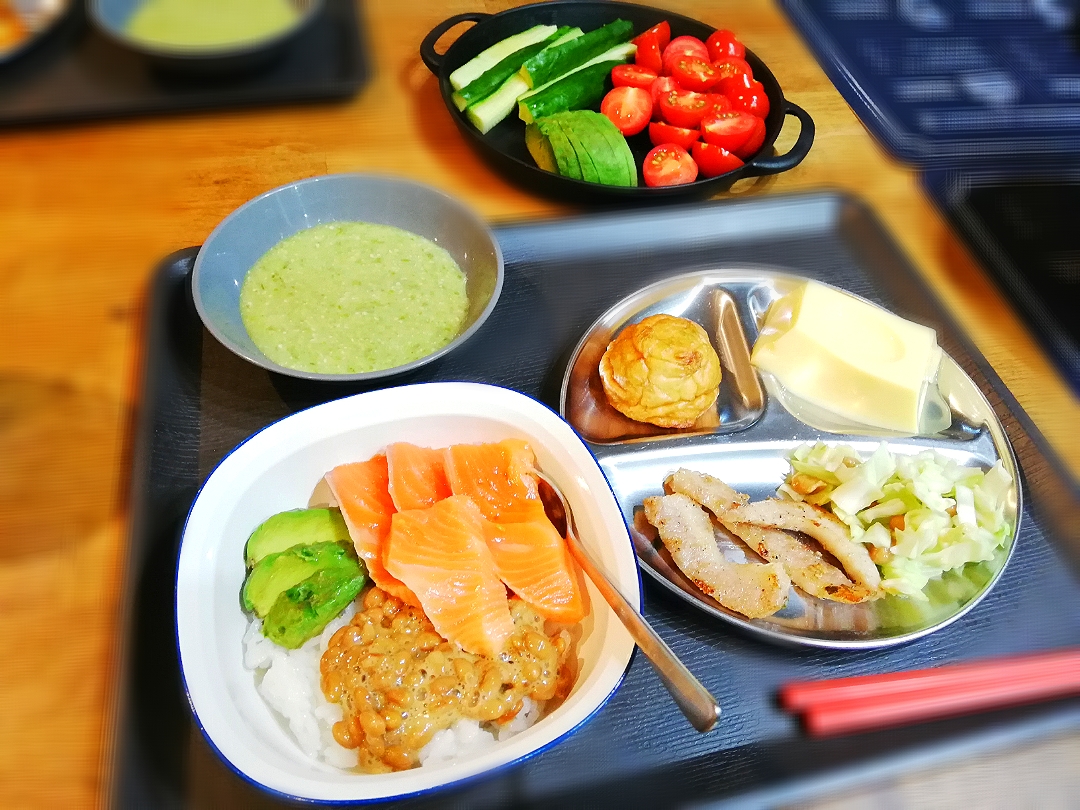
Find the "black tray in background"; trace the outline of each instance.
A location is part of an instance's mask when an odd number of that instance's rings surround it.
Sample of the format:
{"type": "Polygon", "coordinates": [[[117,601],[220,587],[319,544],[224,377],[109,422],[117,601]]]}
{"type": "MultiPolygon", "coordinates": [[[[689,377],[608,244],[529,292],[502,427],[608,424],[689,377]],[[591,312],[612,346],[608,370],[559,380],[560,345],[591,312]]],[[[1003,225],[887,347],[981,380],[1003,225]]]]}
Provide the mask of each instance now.
{"type": "Polygon", "coordinates": [[[231,108],[347,97],[357,92],[370,75],[370,63],[356,0],[326,0],[323,11],[271,64],[248,73],[200,78],[171,75],[155,70],[146,59],[104,38],[87,21],[83,0],[76,0],[69,16],[25,54],[0,68],[0,127],[57,123],[126,116],[220,108],[231,108]]]}
{"type": "MultiPolygon", "coordinates": [[[[828,193],[642,210],[496,228],[506,262],[506,280],[501,299],[484,328],[457,352],[397,383],[443,380],[485,381],[517,389],[555,406],[565,361],[582,332],[613,303],[641,285],[695,267],[753,263],[774,266],[839,285],[937,329],[940,342],[988,396],[1012,441],[1024,474],[1027,498],[1014,556],[994,589],[974,611],[933,635],[901,647],[876,651],[791,650],[753,640],[685,605],[648,580],[644,585],[645,614],[680,657],[718,698],[725,712],[716,731],[700,736],[684,720],[644,657],[636,654],[623,684],[608,704],[577,733],[542,755],[475,784],[400,803],[400,807],[665,807],[704,803],[768,806],[889,772],[1080,726],[1080,699],[826,741],[812,741],[774,704],[777,687],[790,680],[884,672],[1080,644],[1080,586],[1077,490],[1044,453],[1033,427],[989,367],[963,337],[868,210],[850,197],[828,193]]],[[[146,372],[134,473],[133,525],[125,593],[124,680],[110,799],[123,807],[281,807],[281,802],[251,788],[221,763],[192,724],[179,676],[174,627],[174,580],[180,530],[200,484],[228,450],[262,426],[301,408],[360,390],[345,386],[327,387],[272,375],[235,357],[205,333],[191,302],[189,276],[196,248],[166,258],[155,277],[148,313],[146,372]]]]}
{"type": "Polygon", "coordinates": [[[1077,227],[1077,213],[1080,209],[1080,160],[1074,158],[1068,161],[1026,161],[1010,167],[999,165],[960,170],[935,169],[922,173],[923,184],[1029,325],[1063,373],[1076,395],[1080,396],[1080,231],[1077,227]]]}

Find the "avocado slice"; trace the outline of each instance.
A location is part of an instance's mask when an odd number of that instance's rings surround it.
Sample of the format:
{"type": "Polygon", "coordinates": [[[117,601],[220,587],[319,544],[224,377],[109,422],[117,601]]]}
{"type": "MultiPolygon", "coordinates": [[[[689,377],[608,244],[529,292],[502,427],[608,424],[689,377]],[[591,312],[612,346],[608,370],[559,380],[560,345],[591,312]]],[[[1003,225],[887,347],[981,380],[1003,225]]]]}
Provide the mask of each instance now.
{"type": "Polygon", "coordinates": [[[260,560],[270,554],[283,551],[293,546],[342,541],[351,542],[347,527],[338,508],[316,508],[312,509],[297,509],[275,514],[258,526],[250,536],[245,547],[245,562],[249,570],[260,560]]]}
{"type": "Polygon", "coordinates": [[[269,554],[256,564],[245,581],[241,594],[244,609],[253,612],[260,617],[265,617],[281,593],[306,580],[321,569],[344,565],[344,560],[349,560],[355,566],[357,557],[351,545],[340,541],[307,545],[295,545],[283,551],[269,554]]]}
{"type": "Polygon", "coordinates": [[[537,119],[535,123],[541,134],[549,141],[557,166],[559,174],[578,180],[582,179],[582,167],[575,151],[562,129],[557,123],[549,118],[537,119]]]}
{"type": "Polygon", "coordinates": [[[598,175],[598,183],[606,185],[626,185],[625,164],[621,156],[617,156],[601,129],[601,125],[596,119],[600,118],[611,123],[606,117],[591,110],[563,114],[559,121],[564,128],[571,128],[581,145],[588,154],[598,175]]]}
{"type": "Polygon", "coordinates": [[[538,167],[545,171],[558,173],[558,165],[550,141],[541,131],[537,123],[526,125],[525,138],[526,146],[538,167]]]}
{"type": "Polygon", "coordinates": [[[323,631],[327,623],[338,615],[360,593],[367,579],[363,563],[351,558],[336,564],[322,568],[310,577],[281,593],[275,601],[264,621],[263,632],[266,637],[286,648],[294,649],[323,631]]]}
{"type": "Polygon", "coordinates": [[[638,185],[638,176],[637,165],[632,152],[625,138],[612,121],[600,113],[591,112],[591,116],[600,135],[606,139],[617,160],[623,164],[623,170],[624,182],[620,184],[633,187],[638,185]]]}
{"type": "Polygon", "coordinates": [[[591,155],[583,142],[576,128],[570,124],[562,117],[552,116],[554,124],[559,127],[573,148],[581,167],[581,179],[587,182],[600,183],[599,174],[591,155]]]}

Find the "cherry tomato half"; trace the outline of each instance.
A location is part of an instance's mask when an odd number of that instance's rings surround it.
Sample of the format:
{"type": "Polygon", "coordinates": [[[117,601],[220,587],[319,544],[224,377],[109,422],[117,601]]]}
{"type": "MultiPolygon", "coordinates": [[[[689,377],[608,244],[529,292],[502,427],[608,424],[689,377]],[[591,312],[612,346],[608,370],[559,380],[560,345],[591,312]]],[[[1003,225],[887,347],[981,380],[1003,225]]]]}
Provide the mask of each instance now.
{"type": "Polygon", "coordinates": [[[643,174],[646,185],[652,187],[679,185],[693,182],[698,176],[698,166],[684,148],[675,144],[665,144],[653,148],[646,156],[643,165],[643,174]]]}
{"type": "Polygon", "coordinates": [[[662,58],[665,70],[670,73],[670,61],[679,55],[696,57],[707,61],[709,60],[708,49],[702,41],[693,36],[681,36],[674,39],[663,49],[662,58]]]}
{"type": "Polygon", "coordinates": [[[745,76],[752,79],[752,70],[748,62],[740,58],[734,57],[726,57],[713,63],[713,66],[718,75],[723,79],[745,76]]]}
{"type": "Polygon", "coordinates": [[[693,159],[697,164],[702,174],[708,177],[714,177],[734,170],[744,165],[743,160],[719,146],[700,141],[693,144],[692,151],[693,159]]]}
{"type": "Polygon", "coordinates": [[[744,160],[747,160],[758,152],[761,148],[764,142],[766,131],[764,120],[756,116],[752,116],[754,122],[754,127],[746,142],[739,148],[734,150],[734,154],[744,160]]]}
{"type": "Polygon", "coordinates": [[[612,82],[614,87],[627,86],[638,87],[646,90],[650,89],[653,82],[658,78],[658,74],[652,70],[639,65],[621,64],[614,67],[611,74],[612,82]]]}
{"type": "Polygon", "coordinates": [[[730,152],[735,153],[746,143],[755,131],[755,121],[761,121],[754,116],[742,111],[735,110],[725,112],[703,119],[700,126],[703,140],[708,143],[721,147],[730,152]]]}
{"type": "Polygon", "coordinates": [[[703,120],[715,114],[726,112],[732,109],[731,101],[724,95],[720,93],[706,93],[707,106],[703,120]]]}
{"type": "Polygon", "coordinates": [[[699,92],[705,92],[718,83],[721,77],[710,62],[693,56],[679,55],[672,58],[669,64],[672,76],[684,89],[699,92]]]}
{"type": "Polygon", "coordinates": [[[658,74],[663,70],[662,51],[656,36],[646,34],[639,38],[635,55],[635,65],[652,70],[658,74]]]}
{"type": "Polygon", "coordinates": [[[720,91],[731,100],[732,109],[742,110],[762,118],[767,117],[770,109],[770,102],[761,82],[754,80],[748,76],[722,79],[719,85],[720,91]]]}
{"type": "Polygon", "coordinates": [[[650,88],[650,93],[654,103],[653,112],[653,116],[654,120],[660,120],[662,115],[660,104],[660,99],[665,96],[682,89],[672,77],[662,76],[656,79],[652,84],[650,88]]]}
{"type": "Polygon", "coordinates": [[[683,90],[679,90],[661,96],[659,101],[662,119],[666,122],[678,127],[693,128],[699,125],[707,109],[707,97],[703,94],[683,90]]]}
{"type": "Polygon", "coordinates": [[[649,91],[639,87],[622,86],[615,88],[606,95],[601,104],[601,113],[610,119],[624,136],[630,136],[643,131],[648,124],[652,115],[653,103],[649,91]]]}
{"type": "Polygon", "coordinates": [[[745,48],[731,31],[721,29],[716,31],[705,41],[712,61],[721,61],[728,57],[737,57],[741,59],[745,57],[745,48]]]}
{"type": "Polygon", "coordinates": [[[650,36],[656,39],[661,51],[669,44],[671,37],[670,26],[668,21],[662,21],[632,40],[633,43],[640,46],[642,40],[650,36]]]}
{"type": "Polygon", "coordinates": [[[690,149],[693,143],[701,137],[701,129],[683,128],[660,122],[651,122],[649,126],[649,137],[654,146],[658,146],[666,144],[675,144],[685,149],[690,149]]]}

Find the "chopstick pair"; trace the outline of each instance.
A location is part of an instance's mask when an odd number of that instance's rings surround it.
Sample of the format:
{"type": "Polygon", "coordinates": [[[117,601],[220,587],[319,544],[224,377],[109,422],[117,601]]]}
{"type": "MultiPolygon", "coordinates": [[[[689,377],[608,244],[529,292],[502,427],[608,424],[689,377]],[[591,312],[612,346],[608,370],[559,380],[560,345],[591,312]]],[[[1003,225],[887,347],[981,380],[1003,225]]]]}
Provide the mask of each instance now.
{"type": "Polygon", "coordinates": [[[780,694],[781,705],[789,712],[802,713],[806,731],[815,736],[830,736],[933,720],[1080,694],[1080,648],[912,671],[811,682],[794,682],[783,687],[780,694]]]}

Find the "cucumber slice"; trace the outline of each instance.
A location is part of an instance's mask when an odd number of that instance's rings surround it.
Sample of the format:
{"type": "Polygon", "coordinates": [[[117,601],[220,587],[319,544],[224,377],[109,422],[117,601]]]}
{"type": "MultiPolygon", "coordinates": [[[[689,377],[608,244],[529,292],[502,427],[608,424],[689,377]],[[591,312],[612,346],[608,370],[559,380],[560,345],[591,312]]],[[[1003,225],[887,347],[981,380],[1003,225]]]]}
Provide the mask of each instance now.
{"type": "MultiPolygon", "coordinates": [[[[528,88],[523,79],[515,72],[497,90],[486,98],[471,105],[466,110],[466,115],[470,121],[483,134],[487,132],[510,114],[522,94],[528,92],[528,88]]],[[[581,28],[574,28],[556,39],[547,47],[552,47],[582,35],[581,28]]]]}
{"type": "Polygon", "coordinates": [[[465,112],[468,119],[483,135],[508,116],[515,106],[520,95],[529,89],[518,73],[512,74],[495,93],[482,100],[468,107],[465,112]]]}
{"type": "Polygon", "coordinates": [[[526,123],[530,123],[536,118],[563,111],[591,107],[602,99],[608,75],[612,67],[623,62],[635,53],[637,47],[632,43],[625,43],[614,47],[566,74],[521,96],[518,100],[519,117],[526,123]]]}
{"type": "Polygon", "coordinates": [[[556,25],[539,25],[502,40],[487,48],[471,60],[458,68],[450,74],[449,80],[455,90],[460,90],[478,78],[509,55],[523,48],[546,39],[558,30],[556,25]]]}
{"type": "Polygon", "coordinates": [[[535,125],[548,140],[555,158],[559,174],[575,179],[582,179],[582,171],[581,164],[573,147],[559,125],[549,119],[541,119],[535,125]]]}
{"type": "Polygon", "coordinates": [[[527,46],[509,55],[479,77],[453,94],[452,99],[459,110],[463,110],[470,104],[480,101],[498,90],[507,79],[519,70],[526,60],[540,52],[570,31],[570,27],[566,26],[559,29],[544,40],[527,46]]]}
{"type": "Polygon", "coordinates": [[[633,24],[625,20],[619,19],[600,28],[586,33],[570,42],[540,52],[526,60],[521,68],[521,75],[531,88],[540,86],[568,72],[617,45],[630,39],[633,34],[633,24]]]}

